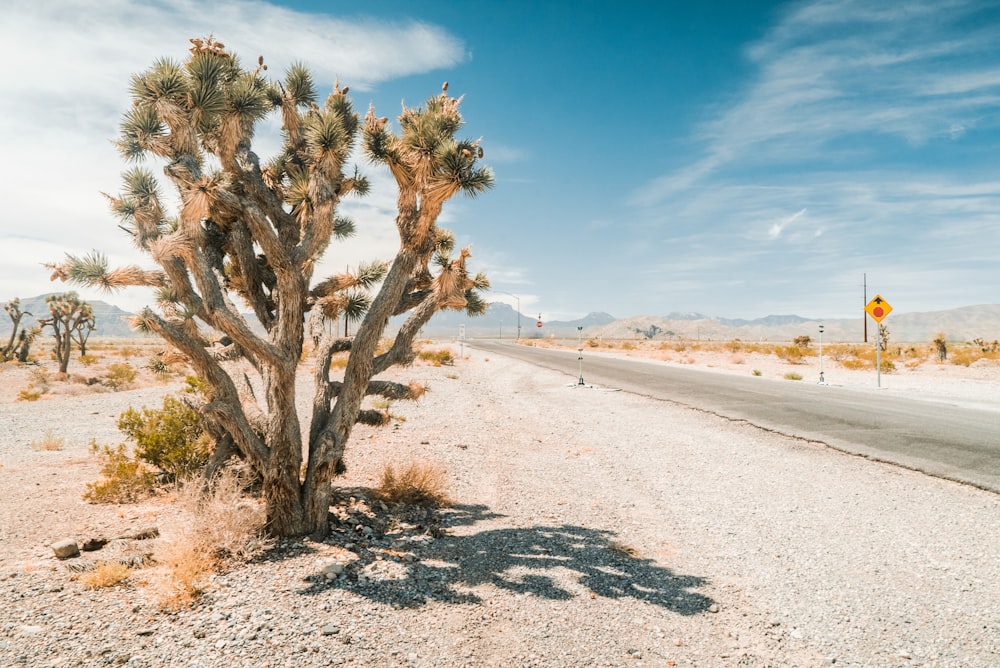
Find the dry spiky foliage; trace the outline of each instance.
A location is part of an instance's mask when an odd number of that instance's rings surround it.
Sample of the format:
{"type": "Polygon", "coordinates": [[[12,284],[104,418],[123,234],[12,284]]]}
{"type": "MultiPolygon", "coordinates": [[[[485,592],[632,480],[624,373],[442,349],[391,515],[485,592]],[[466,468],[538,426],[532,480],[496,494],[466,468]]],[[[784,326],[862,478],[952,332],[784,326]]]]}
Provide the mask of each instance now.
{"type": "Polygon", "coordinates": [[[153,596],[163,608],[171,609],[185,607],[196,600],[209,575],[232,564],[247,561],[258,555],[266,546],[263,536],[265,513],[261,505],[243,494],[244,480],[233,471],[225,471],[212,480],[207,490],[194,481],[180,488],[174,508],[165,519],[153,557],[158,566],[148,580],[153,596]]]}
{"type": "MultiPolygon", "coordinates": [[[[156,176],[144,166],[134,166],[123,174],[123,192],[107,199],[134,243],[157,267],[110,270],[107,258],[97,252],[51,265],[53,277],[108,289],[137,285],[157,287],[159,313],[145,308],[133,321],[137,327],[164,337],[212,388],[203,411],[222,452],[236,449],[262,479],[270,532],[276,535],[326,534],[332,479],[341,467],[354,424],[376,419],[361,403],[369,393],[386,394],[374,377],[395,365],[411,363],[415,334],[442,307],[482,313],[486,305],[477,292],[488,288],[487,278],[467,273],[468,250],[455,252],[453,235],[436,226],[446,200],[460,192],[473,197],[493,186],[492,172],[478,163],[483,154],[478,142],[456,137],[463,124],[458,101],[443,91],[418,108],[403,108],[397,132],[371,109],[363,120],[354,111],[346,88],[336,84],[324,101],[319,98],[310,73],[303,65],[293,65],[280,80],[268,79],[263,59],[247,70],[217,39],[195,39],[184,63],[163,58],[131,79],[132,105],[123,118],[118,148],[125,160],[158,162],[181,203],[178,212],[169,213],[156,176]],[[314,281],[314,270],[332,241],[351,235],[355,224],[336,214],[343,198],[368,192],[368,180],[347,162],[359,140],[369,162],[388,167],[398,187],[396,224],[401,246],[392,260],[353,264],[357,269],[314,281]],[[315,385],[307,443],[303,444],[295,394],[295,376],[307,336],[313,336],[315,385]],[[259,123],[272,112],[280,117],[282,138],[280,151],[264,165],[251,148],[259,123]],[[391,316],[409,314],[387,351],[376,348],[391,316]],[[333,354],[346,351],[350,355],[342,379],[329,376],[333,354]],[[327,326],[332,318],[359,323],[352,339],[327,326]],[[205,325],[230,340],[225,356],[210,346],[212,335],[205,325]],[[266,332],[255,331],[242,313],[249,309],[266,332]]],[[[398,392],[402,399],[412,395],[404,385],[398,392]]]]}
{"type": "Polygon", "coordinates": [[[116,562],[102,562],[92,569],[80,575],[79,579],[85,588],[94,589],[105,588],[115,586],[124,582],[128,579],[131,574],[131,570],[127,565],[116,562]]]}
{"type": "Polygon", "coordinates": [[[31,447],[33,450],[46,451],[59,451],[64,447],[65,441],[64,437],[59,436],[51,429],[47,429],[41,438],[31,442],[31,447]]]}
{"type": "Polygon", "coordinates": [[[379,485],[375,492],[379,499],[387,503],[436,507],[447,506],[451,502],[447,493],[448,482],[447,473],[441,466],[426,462],[411,462],[398,469],[391,464],[387,464],[382,471],[379,485]]]}

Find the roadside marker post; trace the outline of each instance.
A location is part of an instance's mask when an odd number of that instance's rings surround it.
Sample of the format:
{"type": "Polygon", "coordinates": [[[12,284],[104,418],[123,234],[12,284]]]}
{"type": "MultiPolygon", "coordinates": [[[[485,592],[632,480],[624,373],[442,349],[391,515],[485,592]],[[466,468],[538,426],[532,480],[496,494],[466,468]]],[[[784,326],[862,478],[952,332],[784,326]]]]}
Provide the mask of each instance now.
{"type": "Polygon", "coordinates": [[[582,343],[582,326],[578,326],[579,343],[578,347],[579,377],[577,385],[580,386],[585,386],[585,384],[582,373],[582,364],[583,358],[582,354],[583,350],[582,343]]]}
{"type": "Polygon", "coordinates": [[[824,325],[820,323],[818,328],[819,332],[819,384],[825,385],[823,362],[823,341],[824,325]]]}

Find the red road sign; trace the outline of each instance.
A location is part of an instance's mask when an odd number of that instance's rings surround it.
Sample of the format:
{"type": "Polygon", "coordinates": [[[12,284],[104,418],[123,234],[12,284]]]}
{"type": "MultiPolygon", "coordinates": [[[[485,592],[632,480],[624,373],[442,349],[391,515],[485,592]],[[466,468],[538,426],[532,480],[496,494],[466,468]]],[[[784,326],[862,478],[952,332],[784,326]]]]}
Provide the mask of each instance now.
{"type": "Polygon", "coordinates": [[[536,324],[537,327],[540,328],[544,325],[540,319],[536,324]]]}

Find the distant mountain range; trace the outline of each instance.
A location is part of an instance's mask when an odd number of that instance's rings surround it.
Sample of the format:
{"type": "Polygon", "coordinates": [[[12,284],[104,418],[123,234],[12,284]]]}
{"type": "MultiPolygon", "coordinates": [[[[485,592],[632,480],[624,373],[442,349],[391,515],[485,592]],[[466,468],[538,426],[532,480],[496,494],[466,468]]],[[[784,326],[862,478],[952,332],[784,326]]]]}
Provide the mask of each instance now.
{"type": "MultiPolygon", "coordinates": [[[[815,320],[793,315],[771,315],[753,320],[714,318],[698,313],[673,312],[663,316],[643,315],[620,319],[604,312],[595,312],[579,319],[567,321],[543,321],[540,328],[536,317],[518,313],[512,306],[499,302],[490,304],[484,316],[471,318],[458,311],[442,311],[435,315],[422,330],[422,336],[437,338],[457,338],[463,330],[466,338],[528,339],[533,338],[591,338],[672,340],[676,339],[705,340],[786,341],[805,334],[818,340],[820,323],[824,326],[824,339],[828,341],[859,342],[865,334],[863,318],[815,320]]],[[[976,338],[992,341],[1000,338],[1000,304],[961,307],[945,311],[914,313],[893,313],[883,323],[888,327],[892,342],[929,342],[942,331],[950,341],[970,341],[976,338]]],[[[125,321],[131,314],[101,300],[90,301],[95,313],[97,328],[93,335],[115,337],[139,336],[125,321]]],[[[44,295],[21,300],[21,310],[43,317],[49,314],[44,295]]],[[[0,312],[0,337],[10,332],[10,321],[0,312]]],[[[405,321],[403,316],[390,320],[388,331],[393,332],[405,321]]],[[[868,340],[873,342],[877,326],[868,321],[868,340]]]]}

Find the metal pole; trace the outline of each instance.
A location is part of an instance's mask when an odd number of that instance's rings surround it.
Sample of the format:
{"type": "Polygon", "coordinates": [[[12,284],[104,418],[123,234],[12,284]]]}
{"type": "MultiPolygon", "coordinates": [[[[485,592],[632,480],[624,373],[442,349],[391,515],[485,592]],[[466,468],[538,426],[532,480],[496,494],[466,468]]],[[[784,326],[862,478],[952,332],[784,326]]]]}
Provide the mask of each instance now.
{"type": "Polygon", "coordinates": [[[516,302],[517,316],[517,329],[516,340],[520,340],[521,328],[521,315],[519,303],[519,296],[513,293],[508,292],[504,291],[499,291],[505,294],[515,297],[516,302]]]}
{"type": "Polygon", "coordinates": [[[585,384],[582,373],[582,364],[583,358],[582,354],[583,350],[582,343],[582,326],[578,326],[579,340],[578,355],[579,367],[579,373],[578,386],[585,386],[585,384]]]}
{"type": "Polygon", "coordinates": [[[824,325],[820,323],[819,328],[819,364],[820,368],[819,383],[821,384],[825,384],[824,376],[823,363],[823,341],[824,325]]]}
{"type": "Polygon", "coordinates": [[[881,371],[880,356],[881,345],[880,344],[880,339],[881,337],[877,335],[875,340],[876,354],[877,380],[877,387],[880,388],[881,387],[880,380],[881,371]]]}

